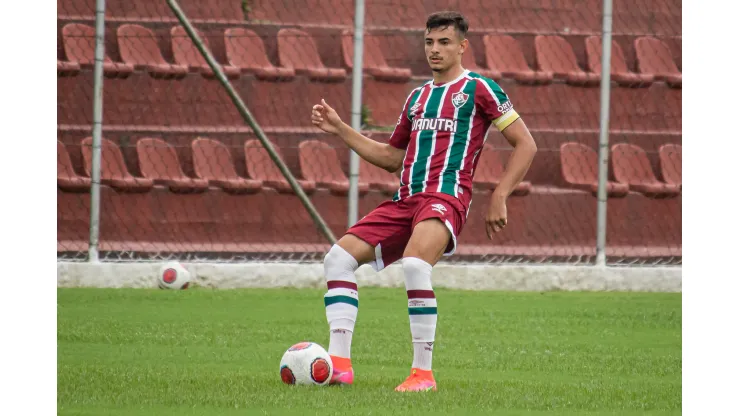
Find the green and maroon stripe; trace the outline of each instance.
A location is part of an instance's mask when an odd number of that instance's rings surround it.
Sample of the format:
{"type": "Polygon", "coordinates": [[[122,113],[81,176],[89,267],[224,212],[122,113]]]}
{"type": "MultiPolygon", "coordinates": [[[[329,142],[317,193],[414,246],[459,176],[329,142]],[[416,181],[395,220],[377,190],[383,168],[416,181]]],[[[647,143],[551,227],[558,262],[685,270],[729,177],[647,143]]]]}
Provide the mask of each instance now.
{"type": "MultiPolygon", "coordinates": [[[[401,175],[401,187],[392,200],[402,199],[410,195],[410,187],[413,168],[418,156],[419,148],[419,135],[421,132],[417,130],[410,133],[411,136],[408,145],[401,175]]],[[[431,93],[431,82],[423,86],[419,91],[418,97],[416,101],[411,103],[409,108],[418,102],[423,112],[425,112],[431,93]]]]}
{"type": "Polygon", "coordinates": [[[408,304],[408,311],[409,315],[432,315],[437,314],[437,301],[433,290],[425,290],[413,289],[411,290],[407,290],[408,304]]]}
{"type": "MultiPolygon", "coordinates": [[[[443,170],[447,168],[448,164],[449,151],[454,132],[437,131],[435,136],[433,153],[427,166],[426,177],[423,186],[423,192],[437,192],[442,174],[443,170]]],[[[439,112],[438,118],[442,119],[457,120],[458,108],[454,106],[452,98],[455,94],[462,91],[467,81],[467,77],[463,77],[455,83],[450,85],[442,103],[439,112]]],[[[469,95],[467,100],[473,100],[473,96],[469,95]]],[[[459,122],[457,127],[460,128],[459,122]]]]}
{"type": "Polygon", "coordinates": [[[447,165],[441,176],[441,182],[440,191],[447,194],[457,197],[459,193],[460,171],[463,167],[463,160],[473,133],[472,129],[475,116],[475,104],[476,84],[471,78],[466,77],[470,82],[466,83],[463,92],[468,94],[469,98],[460,108],[457,114],[458,124],[449,153],[447,160],[447,165]]]}

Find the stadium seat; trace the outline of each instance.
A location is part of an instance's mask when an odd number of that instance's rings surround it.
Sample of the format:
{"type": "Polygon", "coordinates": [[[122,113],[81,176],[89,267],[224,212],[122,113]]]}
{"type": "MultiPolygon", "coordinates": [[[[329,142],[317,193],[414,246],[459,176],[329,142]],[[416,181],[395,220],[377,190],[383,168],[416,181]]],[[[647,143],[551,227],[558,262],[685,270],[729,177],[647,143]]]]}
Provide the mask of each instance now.
{"type": "MultiPolygon", "coordinates": [[[[273,188],[280,193],[294,193],[288,181],[277,166],[259,140],[254,139],[246,141],[244,145],[245,159],[247,171],[250,177],[262,181],[263,185],[273,188]]],[[[314,192],[316,188],[316,184],[314,181],[297,179],[297,181],[305,193],[309,194],[314,192]]],[[[283,161],[285,160],[279,148],[273,142],[273,146],[283,161]]]]}
{"type": "MultiPolygon", "coordinates": [[[[342,195],[348,195],[350,183],[342,169],[336,151],[328,144],[318,140],[305,140],[300,143],[299,148],[299,164],[303,177],[314,181],[320,186],[327,187],[333,194],[342,195]]],[[[368,184],[359,183],[358,188],[360,195],[367,193],[369,188],[368,184]]]]}
{"type": "MultiPolygon", "coordinates": [[[[182,26],[175,26],[170,30],[174,60],[179,64],[186,65],[189,69],[200,72],[205,78],[214,78],[215,74],[182,26]]],[[[239,68],[229,65],[221,65],[221,68],[227,78],[233,79],[238,78],[240,72],[239,68]]],[[[210,48],[208,40],[199,30],[198,32],[199,36],[207,48],[210,48]]]]}
{"type": "Polygon", "coordinates": [[[86,178],[78,175],[74,170],[70,157],[63,143],[58,140],[57,143],[57,183],[59,188],[65,191],[72,192],[85,192],[89,191],[91,184],[90,178],[86,178]]]}
{"type": "Polygon", "coordinates": [[[664,144],[659,149],[659,155],[660,167],[663,179],[666,183],[674,185],[682,186],[682,146],[677,144],[664,144]]]}
{"type": "MultiPolygon", "coordinates": [[[[611,77],[618,85],[628,87],[647,87],[651,85],[654,78],[652,74],[638,74],[629,71],[626,62],[624,54],[620,46],[616,41],[612,41],[611,58],[611,77]]],[[[598,36],[589,36],[585,41],[588,66],[591,72],[601,76],[602,66],[601,67],[602,51],[602,38],[598,36]]]]}
{"type": "MultiPolygon", "coordinates": [[[[560,147],[560,157],[561,173],[563,178],[567,184],[574,188],[591,192],[595,197],[598,192],[598,154],[590,147],[580,143],[572,142],[565,142],[560,147]]],[[[607,183],[607,197],[623,197],[628,194],[629,188],[626,184],[609,181],[607,183]]]]}
{"type": "Polygon", "coordinates": [[[395,175],[383,169],[368,162],[364,159],[360,157],[359,183],[367,186],[371,189],[379,190],[387,194],[392,195],[399,189],[400,183],[399,178],[395,175]]]}
{"type": "Polygon", "coordinates": [[[208,181],[201,179],[195,179],[186,176],[181,167],[180,162],[175,149],[163,140],[154,138],[143,138],[137,141],[136,148],[140,168],[143,176],[152,180],[156,183],[167,185],[171,191],[179,193],[188,193],[203,192],[208,190],[208,181]]]}
{"type": "Polygon", "coordinates": [[[73,76],[78,74],[80,70],[80,65],[75,62],[69,62],[65,61],[57,60],[57,76],[73,76]]]}
{"type": "Polygon", "coordinates": [[[476,58],[471,44],[469,43],[468,48],[462,57],[462,65],[464,68],[488,78],[498,81],[502,79],[502,75],[500,71],[489,69],[485,69],[478,66],[476,62],[476,58]]]}
{"type": "Polygon", "coordinates": [[[346,79],[346,71],[342,68],[327,68],[322,62],[316,44],[311,36],[305,32],[298,29],[282,29],[278,31],[278,53],[281,66],[294,69],[299,74],[305,74],[312,80],[332,82],[333,81],[342,81],[346,79]]]}
{"type": "Polygon", "coordinates": [[[283,68],[275,67],[268,59],[264,44],[261,38],[254,31],[244,28],[229,28],[225,30],[224,39],[227,59],[231,65],[238,68],[243,72],[254,73],[257,78],[270,81],[291,80],[295,77],[295,71],[291,68],[283,68]]]}
{"type": "MultiPolygon", "coordinates": [[[[371,34],[365,33],[364,37],[363,52],[363,67],[366,73],[381,81],[398,82],[405,82],[411,79],[412,74],[410,68],[395,68],[388,65],[383,54],[381,46],[381,41],[378,37],[371,34]]],[[[342,47],[344,63],[349,70],[353,69],[354,47],[354,41],[353,32],[346,30],[342,32],[342,47]]]]}
{"type": "MultiPolygon", "coordinates": [[[[77,64],[83,67],[93,67],[95,62],[95,28],[83,24],[71,23],[64,26],[62,30],[63,45],[68,62],[77,64]]],[[[134,66],[126,63],[113,62],[107,54],[104,56],[103,71],[105,76],[114,78],[117,77],[123,78],[128,77],[134,70],[134,66]]]]}
{"type": "Polygon", "coordinates": [[[681,88],[682,84],[682,75],[675,63],[669,48],[665,43],[658,39],[649,37],[640,37],[635,40],[635,46],[639,71],[644,74],[648,74],[653,75],[656,79],[664,81],[671,87],[677,88],[681,88]]]}
{"type": "Polygon", "coordinates": [[[166,62],[159,48],[157,38],[151,30],[142,26],[134,24],[123,24],[117,28],[117,35],[120,55],[124,62],[134,65],[135,68],[141,67],[147,70],[152,77],[165,79],[174,78],[182,78],[188,73],[188,69],[186,65],[173,64],[166,62]]]}
{"type": "MultiPolygon", "coordinates": [[[[101,183],[108,185],[118,190],[126,192],[147,192],[153,187],[154,181],[148,178],[140,178],[132,176],[127,169],[123,156],[119,147],[112,142],[104,138],[101,138],[101,183]]],[[[81,141],[81,147],[84,163],[85,174],[91,178],[92,168],[92,137],[87,137],[81,141]]]]}
{"type": "Polygon", "coordinates": [[[583,71],[578,65],[575,54],[572,48],[564,38],[555,35],[551,36],[539,35],[535,37],[535,48],[537,59],[540,69],[553,72],[555,77],[563,79],[569,84],[579,86],[595,86],[600,84],[600,75],[583,71]]]}
{"type": "Polygon", "coordinates": [[[528,66],[523,53],[518,43],[513,37],[506,35],[485,35],[483,39],[485,47],[486,64],[489,69],[501,72],[503,77],[512,78],[518,82],[524,84],[550,84],[553,80],[553,72],[535,72],[528,66]]]}
{"type": "Polygon", "coordinates": [[[262,183],[260,180],[243,178],[238,175],[235,169],[232,156],[229,150],[223,143],[207,138],[196,138],[191,143],[194,168],[196,175],[200,178],[204,179],[230,193],[255,193],[261,190],[262,183]]]}
{"type": "Polygon", "coordinates": [[[662,183],[656,177],[653,171],[646,153],[643,149],[635,145],[624,143],[612,145],[611,152],[611,157],[613,173],[617,181],[629,185],[630,188],[635,190],[648,196],[659,197],[666,197],[675,196],[680,193],[680,186],[672,184],[662,183]]]}
{"type": "MultiPolygon", "coordinates": [[[[505,170],[506,159],[502,151],[495,149],[491,144],[484,144],[475,172],[473,183],[475,189],[484,190],[491,190],[498,186],[505,170]]],[[[512,195],[525,195],[529,193],[531,189],[531,183],[527,181],[521,181],[513,190],[512,195]]]]}

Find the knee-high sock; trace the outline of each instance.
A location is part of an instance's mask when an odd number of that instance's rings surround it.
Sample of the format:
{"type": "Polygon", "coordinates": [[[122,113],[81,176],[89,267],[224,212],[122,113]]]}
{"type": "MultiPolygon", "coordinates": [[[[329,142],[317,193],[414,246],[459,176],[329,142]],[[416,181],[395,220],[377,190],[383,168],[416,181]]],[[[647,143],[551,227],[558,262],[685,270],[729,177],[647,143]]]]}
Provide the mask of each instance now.
{"type": "Polygon", "coordinates": [[[437,318],[437,303],[431,281],[432,265],[420,259],[412,257],[402,258],[402,267],[404,272],[408,301],[408,309],[411,333],[414,350],[414,359],[411,367],[425,370],[431,370],[433,345],[435,337],[437,318]]]}
{"type": "Polygon", "coordinates": [[[356,279],[354,272],[358,267],[357,261],[345,250],[338,245],[334,245],[324,258],[324,268],[327,281],[327,292],[324,297],[327,319],[330,329],[330,335],[329,354],[340,357],[350,358],[350,347],[358,310],[358,291],[356,279]]]}

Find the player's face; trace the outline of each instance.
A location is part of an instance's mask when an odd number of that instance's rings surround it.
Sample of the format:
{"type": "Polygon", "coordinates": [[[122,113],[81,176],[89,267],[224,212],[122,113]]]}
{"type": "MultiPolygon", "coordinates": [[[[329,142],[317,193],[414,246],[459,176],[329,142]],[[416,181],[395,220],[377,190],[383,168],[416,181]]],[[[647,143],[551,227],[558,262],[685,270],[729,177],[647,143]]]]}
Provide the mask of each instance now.
{"type": "Polygon", "coordinates": [[[467,40],[461,39],[459,35],[455,30],[454,26],[447,26],[449,27],[433,29],[425,34],[425,51],[427,59],[432,71],[439,72],[444,72],[455,66],[460,64],[461,60],[462,54],[467,44],[467,40]]]}

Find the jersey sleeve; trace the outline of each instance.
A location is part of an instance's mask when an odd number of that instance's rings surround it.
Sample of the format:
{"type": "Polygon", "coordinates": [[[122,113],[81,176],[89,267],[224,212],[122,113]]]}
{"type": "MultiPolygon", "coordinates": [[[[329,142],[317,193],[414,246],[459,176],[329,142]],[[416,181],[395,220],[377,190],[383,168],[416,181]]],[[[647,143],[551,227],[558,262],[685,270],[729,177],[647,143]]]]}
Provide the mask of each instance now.
{"type": "Polygon", "coordinates": [[[411,127],[412,125],[409,116],[409,105],[416,90],[414,90],[408,96],[393,132],[389,140],[390,145],[396,148],[404,150],[407,148],[410,139],[411,127]]]}
{"type": "Polygon", "coordinates": [[[476,90],[476,99],[479,109],[484,116],[491,121],[498,130],[502,131],[520,117],[514,109],[512,104],[508,96],[501,88],[498,84],[491,80],[479,78],[479,89],[476,90]]]}

